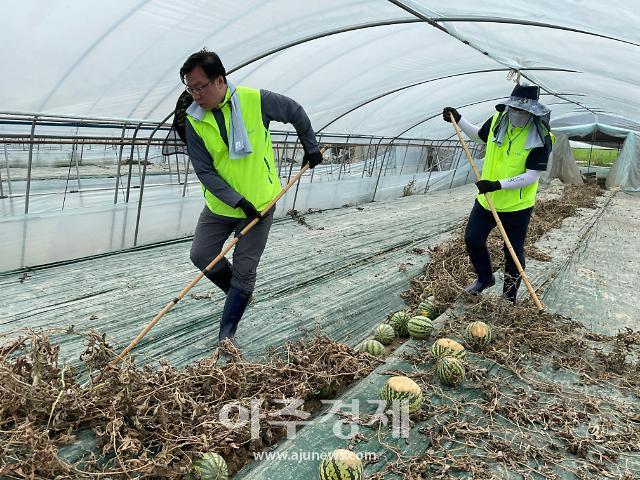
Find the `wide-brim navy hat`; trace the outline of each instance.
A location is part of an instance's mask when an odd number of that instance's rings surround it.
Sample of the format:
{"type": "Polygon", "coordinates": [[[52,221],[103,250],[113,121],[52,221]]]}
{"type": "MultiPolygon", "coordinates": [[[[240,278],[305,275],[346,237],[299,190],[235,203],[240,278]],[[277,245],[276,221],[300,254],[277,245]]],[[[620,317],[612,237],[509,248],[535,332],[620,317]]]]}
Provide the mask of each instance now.
{"type": "Polygon", "coordinates": [[[539,102],[539,96],[540,90],[539,86],[533,85],[529,85],[525,86],[521,85],[516,85],[512,91],[510,99],[503,103],[497,104],[496,108],[500,110],[504,110],[504,106],[508,106],[526,111],[537,117],[541,117],[550,113],[550,109],[549,109],[539,102]]]}

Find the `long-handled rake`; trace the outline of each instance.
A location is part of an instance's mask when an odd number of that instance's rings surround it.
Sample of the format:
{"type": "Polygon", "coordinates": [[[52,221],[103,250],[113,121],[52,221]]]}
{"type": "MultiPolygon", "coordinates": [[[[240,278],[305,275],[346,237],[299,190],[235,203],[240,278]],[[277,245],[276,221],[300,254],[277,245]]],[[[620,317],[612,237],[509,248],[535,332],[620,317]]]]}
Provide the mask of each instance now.
{"type": "MultiPolygon", "coordinates": [[[[128,354],[165,314],[171,310],[189,291],[195,285],[232,249],[234,245],[261,220],[256,218],[245,226],[242,230],[209,264],[205,269],[201,272],[160,311],[144,328],[137,336],[106,368],[112,368],[128,354]]],[[[305,165],[287,184],[277,196],[268,204],[263,213],[268,212],[275,204],[301,177],[310,166],[305,165]]]]}

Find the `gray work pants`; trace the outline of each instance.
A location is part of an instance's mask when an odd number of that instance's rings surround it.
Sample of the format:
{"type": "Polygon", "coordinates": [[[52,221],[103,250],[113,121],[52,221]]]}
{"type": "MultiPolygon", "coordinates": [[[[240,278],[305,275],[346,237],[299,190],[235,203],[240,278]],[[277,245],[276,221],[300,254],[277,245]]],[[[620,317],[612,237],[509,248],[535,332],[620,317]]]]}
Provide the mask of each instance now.
{"type": "MultiPolygon", "coordinates": [[[[265,247],[270,229],[273,222],[273,207],[267,216],[253,227],[246,235],[239,239],[233,250],[233,260],[232,264],[225,258],[218,262],[207,275],[210,280],[219,285],[219,276],[228,274],[230,269],[231,275],[230,284],[245,291],[250,292],[254,290],[256,278],[256,270],[265,247]]],[[[249,223],[245,217],[241,219],[216,215],[205,206],[198,220],[191,249],[190,257],[195,266],[202,271],[221,251],[226,241],[233,232],[235,236],[249,223]]]]}

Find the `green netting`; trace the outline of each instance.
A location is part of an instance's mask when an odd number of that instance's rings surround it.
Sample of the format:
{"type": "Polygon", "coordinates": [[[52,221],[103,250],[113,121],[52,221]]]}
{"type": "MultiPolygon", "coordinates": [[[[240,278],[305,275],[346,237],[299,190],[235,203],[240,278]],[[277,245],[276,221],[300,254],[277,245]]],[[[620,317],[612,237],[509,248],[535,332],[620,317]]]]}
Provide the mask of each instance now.
{"type": "MultiPolygon", "coordinates": [[[[602,312],[612,306],[601,299],[613,295],[620,284],[611,282],[610,286],[580,285],[575,281],[594,258],[601,258],[597,271],[624,281],[626,274],[608,270],[604,263],[619,262],[626,258],[625,252],[611,253],[611,242],[601,236],[604,230],[615,236],[613,225],[637,203],[638,198],[622,194],[609,193],[597,199],[598,209],[581,209],[576,216],[565,220],[561,229],[549,233],[536,245],[551,256],[550,262],[530,261],[527,269],[533,285],[544,286],[542,298],[549,311],[560,311],[575,318],[579,323],[557,317],[540,317],[537,326],[526,316],[521,324],[504,325],[495,353],[489,355],[468,353],[469,368],[467,379],[460,389],[441,388],[434,376],[434,366],[425,351],[432,342],[409,341],[369,377],[341,397],[345,414],[337,415],[325,412],[298,433],[297,438],[284,441],[272,456],[254,463],[238,474],[240,478],[316,479],[321,456],[337,448],[351,448],[365,458],[375,456],[378,460],[366,466],[367,478],[592,478],[599,475],[630,479],[640,476],[638,384],[627,384],[618,374],[631,375],[640,358],[637,334],[616,337],[620,311],[608,316],[602,312]],[[412,424],[407,440],[395,438],[390,426],[374,428],[363,425],[374,410],[366,401],[376,398],[388,374],[404,371],[420,383],[426,395],[425,407],[412,424]],[[549,322],[547,338],[530,345],[515,365],[505,343],[510,334],[525,335],[528,327],[538,336],[545,333],[545,322],[549,322]],[[361,407],[358,423],[359,434],[350,441],[336,436],[334,429],[337,421],[352,418],[348,408],[355,399],[361,407]]],[[[460,340],[463,324],[474,319],[474,307],[457,301],[454,309],[434,322],[436,335],[449,334],[460,340]]],[[[633,311],[637,311],[638,303],[632,295],[626,295],[633,311]]],[[[628,321],[628,327],[637,327],[637,322],[628,321]]],[[[492,291],[499,294],[500,284],[492,291]]]]}
{"type": "MultiPolygon", "coordinates": [[[[584,372],[577,373],[556,357],[557,351],[551,347],[548,357],[539,352],[528,358],[523,355],[521,365],[512,364],[501,358],[500,349],[507,345],[509,332],[523,327],[512,325],[499,331],[494,351],[482,353],[467,352],[467,379],[458,388],[442,387],[434,375],[434,363],[428,355],[433,338],[426,341],[409,340],[366,379],[340,397],[340,413],[326,410],[291,438],[281,443],[278,448],[238,473],[237,479],[315,479],[323,456],[338,448],[350,448],[365,460],[366,479],[433,478],[590,478],[595,472],[631,479],[640,473],[640,445],[632,445],[640,431],[628,422],[629,418],[639,419],[637,391],[618,385],[585,381],[584,372]],[[417,381],[426,395],[422,410],[415,415],[405,431],[398,430],[401,419],[388,410],[383,416],[389,423],[371,423],[371,416],[378,412],[369,401],[379,399],[380,389],[391,374],[405,374],[417,381]],[[354,413],[354,404],[361,408],[354,413]]],[[[434,334],[441,335],[445,332],[462,343],[460,318],[467,313],[468,306],[459,301],[454,308],[434,322],[434,334]]],[[[576,349],[587,356],[597,352],[602,345],[596,337],[587,341],[588,347],[576,349]]],[[[584,333],[579,326],[577,338],[584,333]]]]}
{"type": "MultiPolygon", "coordinates": [[[[410,196],[398,200],[300,215],[274,224],[259,268],[254,302],[249,306],[240,324],[237,337],[246,358],[260,358],[270,346],[280,345],[320,326],[332,338],[354,345],[364,339],[364,332],[404,304],[399,295],[411,277],[418,274],[427,257],[427,248],[441,242],[463,221],[473,200],[473,188],[465,187],[457,190],[410,196]]],[[[198,272],[189,260],[190,241],[97,258],[31,271],[0,276],[0,286],[4,293],[0,332],[6,333],[29,326],[34,329],[57,327],[65,330],[72,325],[82,331],[92,328],[106,334],[107,342],[117,350],[122,350],[142,329],[198,272]]],[[[182,301],[160,320],[133,352],[141,361],[156,362],[163,358],[175,366],[182,366],[209,355],[217,345],[217,331],[224,300],[222,293],[205,279],[198,283],[182,301]]],[[[62,343],[61,359],[75,365],[85,346],[82,337],[64,335],[51,340],[62,343]]]]}
{"type": "MultiPolygon", "coordinates": [[[[502,306],[493,312],[499,334],[495,349],[486,354],[469,354],[467,379],[460,389],[441,388],[435,378],[428,352],[432,339],[426,342],[408,341],[374,373],[342,395],[344,416],[320,414],[293,439],[285,441],[273,453],[290,456],[255,462],[238,474],[238,478],[316,479],[319,459],[307,459],[344,446],[380,457],[366,468],[370,479],[450,477],[499,478],[592,478],[601,474],[630,479],[639,473],[637,440],[639,431],[638,382],[621,385],[620,374],[637,367],[637,339],[632,335],[610,339],[587,331],[601,314],[589,298],[586,286],[582,309],[573,317],[587,326],[586,331],[558,317],[527,317],[521,322],[502,306]],[[425,391],[425,405],[410,426],[408,439],[394,437],[389,426],[358,426],[361,435],[348,439],[335,436],[336,421],[340,418],[366,424],[378,406],[367,401],[376,400],[388,374],[401,371],[415,378],[425,391]],[[520,356],[509,341],[514,334],[526,339],[529,330],[541,338],[520,356]],[[353,419],[352,401],[359,400],[359,419],[353,419]],[[589,371],[584,365],[607,366],[607,371],[589,371]]],[[[420,249],[449,237],[452,224],[468,210],[456,207],[469,189],[439,194],[439,202],[425,219],[423,197],[374,205],[370,211],[338,210],[308,217],[300,227],[305,246],[311,238],[333,238],[317,249],[333,249],[329,268],[321,272],[321,261],[312,265],[315,281],[287,289],[286,284],[305,277],[278,277],[274,267],[269,285],[277,285],[256,313],[268,311],[261,320],[272,322],[287,302],[281,296],[299,300],[303,296],[300,312],[332,311],[332,316],[280,315],[294,328],[274,341],[271,328],[247,332],[261,341],[248,350],[255,357],[264,345],[310,331],[312,323],[320,323],[353,345],[370,334],[373,327],[403,303],[397,294],[408,286],[409,277],[418,274],[427,258],[420,249]],[[343,298],[336,295],[325,305],[310,295],[327,298],[327,291],[316,293],[315,289],[330,288],[354,293],[343,298]],[[425,236],[421,221],[443,229],[425,236]],[[398,224],[413,241],[397,238],[398,224]],[[341,268],[348,253],[360,258],[341,268]],[[381,214],[396,206],[393,221],[381,214]],[[352,222],[359,223],[359,230],[346,228],[352,222]],[[320,219],[333,218],[333,222],[315,223],[320,219]],[[322,237],[329,228],[332,235],[322,237]]],[[[611,241],[594,242],[614,225],[626,211],[635,207],[638,197],[613,192],[598,199],[599,209],[581,209],[577,217],[566,219],[562,228],[547,235],[536,245],[552,257],[549,262],[531,261],[526,269],[533,284],[546,290],[543,299],[551,311],[562,305],[554,291],[573,289],[566,272],[608,247],[608,262],[628,259],[624,249],[611,250],[611,241]]],[[[114,285],[93,296],[77,297],[91,288],[89,271],[84,273],[85,284],[72,292],[73,301],[54,302],[72,284],[71,273],[78,275],[86,266],[79,263],[34,272],[32,278],[5,280],[14,315],[12,323],[49,320],[57,314],[67,318],[77,309],[90,311],[103,299],[103,312],[111,308],[114,285]],[[60,286],[46,275],[54,270],[65,273],[60,286]]],[[[434,334],[460,337],[464,324],[479,314],[476,305],[456,303],[454,310],[439,318],[434,334]]],[[[208,354],[187,344],[171,351],[171,338],[155,337],[144,350],[165,348],[179,365],[208,354]]],[[[92,434],[80,431],[77,442],[59,453],[65,458],[79,460],[92,449],[92,434]]],[[[149,301],[154,289],[137,287],[130,276],[125,284],[139,294],[148,289],[147,296],[134,302],[149,301]]],[[[70,357],[82,342],[78,338],[63,345],[70,357]]],[[[615,333],[614,316],[601,321],[610,333],[615,333]]],[[[276,265],[283,258],[274,251],[266,265],[276,265]]],[[[630,249],[638,242],[636,234],[625,239],[630,249]]],[[[199,306],[203,300],[193,299],[184,305],[199,306]]],[[[168,262],[168,246],[158,250],[168,262]]],[[[106,325],[122,325],[114,315],[106,325]]],[[[125,289],[119,298],[133,300],[125,289]]],[[[144,263],[149,258],[142,252],[136,252],[144,263]]],[[[114,283],[120,270],[109,273],[114,283]]],[[[213,299],[202,293],[205,303],[213,299]]],[[[169,324],[163,334],[172,334],[169,324]]],[[[340,431],[350,432],[347,423],[340,431]]],[[[554,192],[554,184],[544,195],[554,192]]],[[[622,278],[616,270],[607,271],[622,278]]],[[[287,236],[284,228],[278,235],[287,236]]]]}

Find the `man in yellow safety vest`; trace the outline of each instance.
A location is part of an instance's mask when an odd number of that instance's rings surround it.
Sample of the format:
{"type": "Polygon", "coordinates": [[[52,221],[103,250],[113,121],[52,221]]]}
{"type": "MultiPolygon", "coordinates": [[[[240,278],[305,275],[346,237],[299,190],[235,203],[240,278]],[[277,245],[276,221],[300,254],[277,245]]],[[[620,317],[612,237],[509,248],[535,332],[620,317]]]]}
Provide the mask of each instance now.
{"type": "Polygon", "coordinates": [[[199,218],[195,231],[190,255],[193,263],[226,294],[219,330],[220,353],[228,356],[225,339],[235,343],[234,337],[240,320],[251,298],[255,285],[257,267],[266,244],[273,217],[273,208],[268,212],[262,211],[282,190],[275,165],[269,125],[272,120],[293,125],[304,150],[303,163],[313,168],[323,160],[308,116],[300,105],[290,98],[273,92],[234,85],[227,78],[225,69],[218,55],[212,51],[203,50],[190,55],[180,70],[180,77],[191,97],[180,97],[186,108],[186,120],[174,122],[181,137],[185,139],[190,159],[201,183],[206,204],[199,218]],[[254,218],[261,219],[247,234],[239,239],[234,250],[232,264],[225,258],[208,271],[206,267],[221,251],[225,242],[232,233],[238,234],[254,218]]]}

